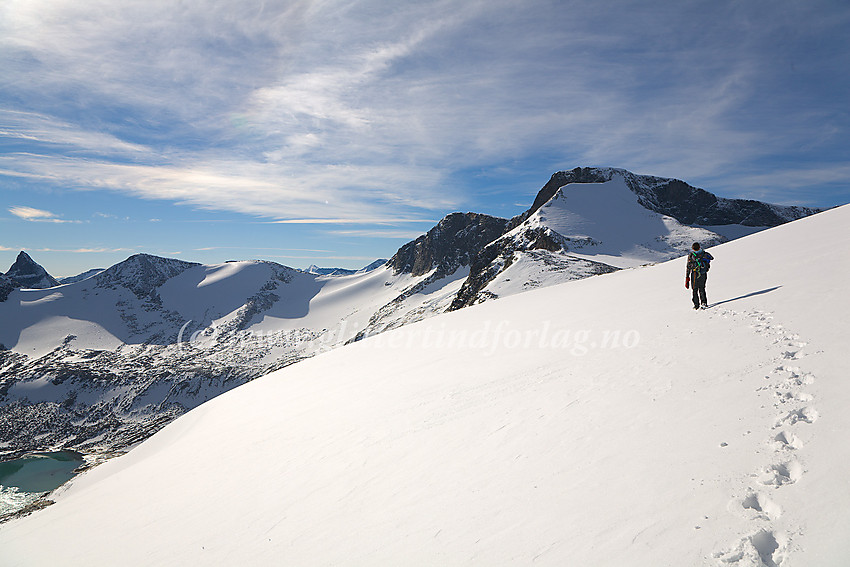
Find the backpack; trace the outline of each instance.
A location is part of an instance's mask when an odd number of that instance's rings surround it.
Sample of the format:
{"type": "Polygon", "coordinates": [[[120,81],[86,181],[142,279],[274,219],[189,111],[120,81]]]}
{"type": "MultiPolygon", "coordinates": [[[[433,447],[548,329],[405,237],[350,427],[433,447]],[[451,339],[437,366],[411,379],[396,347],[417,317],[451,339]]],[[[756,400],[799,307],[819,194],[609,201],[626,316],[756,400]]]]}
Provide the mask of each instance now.
{"type": "Polygon", "coordinates": [[[692,266],[692,271],[697,275],[701,275],[707,273],[710,268],[710,256],[706,254],[704,250],[689,253],[692,266]]]}

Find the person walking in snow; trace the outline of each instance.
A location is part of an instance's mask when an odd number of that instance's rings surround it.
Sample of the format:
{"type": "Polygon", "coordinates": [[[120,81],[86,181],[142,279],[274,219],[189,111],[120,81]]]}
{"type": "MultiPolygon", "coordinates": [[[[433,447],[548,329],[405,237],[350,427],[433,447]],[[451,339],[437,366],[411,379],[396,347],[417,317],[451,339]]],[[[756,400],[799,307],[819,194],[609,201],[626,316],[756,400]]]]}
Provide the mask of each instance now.
{"type": "Polygon", "coordinates": [[[692,286],[694,309],[708,308],[705,288],[710,262],[713,258],[709,253],[701,248],[699,243],[692,244],[692,250],[689,254],[687,263],[685,287],[692,286]]]}

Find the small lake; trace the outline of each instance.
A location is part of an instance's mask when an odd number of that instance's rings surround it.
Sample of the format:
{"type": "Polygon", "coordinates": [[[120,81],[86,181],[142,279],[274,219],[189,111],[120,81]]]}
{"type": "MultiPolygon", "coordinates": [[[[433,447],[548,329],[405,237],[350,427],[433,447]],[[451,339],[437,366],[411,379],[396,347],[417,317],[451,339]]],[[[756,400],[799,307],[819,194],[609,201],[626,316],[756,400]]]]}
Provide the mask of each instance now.
{"type": "Polygon", "coordinates": [[[84,463],[83,455],[72,451],[53,452],[32,454],[22,458],[0,463],[0,515],[18,510],[36,500],[40,494],[54,490],[75,476],[74,471],[84,463]]]}

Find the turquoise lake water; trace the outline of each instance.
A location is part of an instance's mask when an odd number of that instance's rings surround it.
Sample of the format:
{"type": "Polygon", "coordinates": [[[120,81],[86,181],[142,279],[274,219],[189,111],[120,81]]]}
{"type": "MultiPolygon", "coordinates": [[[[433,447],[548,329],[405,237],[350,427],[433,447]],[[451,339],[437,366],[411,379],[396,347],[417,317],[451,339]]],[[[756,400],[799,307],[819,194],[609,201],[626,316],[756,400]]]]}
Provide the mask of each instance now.
{"type": "Polygon", "coordinates": [[[23,507],[35,500],[40,494],[54,490],[75,476],[73,471],[83,464],[83,457],[78,453],[70,451],[61,451],[57,452],[33,454],[22,458],[0,463],[0,514],[7,513],[23,507]]]}

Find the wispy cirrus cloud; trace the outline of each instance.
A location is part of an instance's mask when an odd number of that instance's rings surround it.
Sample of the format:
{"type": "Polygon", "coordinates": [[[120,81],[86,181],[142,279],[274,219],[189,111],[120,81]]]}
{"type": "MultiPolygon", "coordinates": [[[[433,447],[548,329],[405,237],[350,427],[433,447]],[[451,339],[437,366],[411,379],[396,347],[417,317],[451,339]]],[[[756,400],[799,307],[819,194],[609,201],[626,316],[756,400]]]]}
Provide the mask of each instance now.
{"type": "Polygon", "coordinates": [[[0,154],[0,174],[39,179],[77,188],[112,190],[149,199],[162,199],[214,210],[224,210],[300,223],[359,222],[365,219],[376,222],[404,222],[406,218],[423,222],[421,211],[452,207],[451,197],[430,193],[418,194],[418,188],[433,182],[433,172],[400,166],[329,165],[295,172],[285,164],[271,167],[251,162],[217,161],[191,165],[144,165],[36,154],[0,154]]]}
{"type": "MultiPolygon", "coordinates": [[[[0,98],[0,137],[13,149],[0,159],[0,174],[77,189],[108,190],[135,196],[294,222],[362,222],[430,218],[462,206],[487,203],[489,189],[466,174],[516,162],[546,175],[566,165],[608,165],[730,186],[741,164],[767,164],[805,148],[808,163],[799,171],[829,171],[847,159],[839,144],[849,125],[839,93],[849,85],[845,76],[829,71],[850,64],[844,39],[811,48],[812,38],[836,38],[850,11],[827,2],[777,8],[766,2],[668,3],[622,0],[609,3],[493,0],[402,2],[314,0],[232,2],[132,0],[116,4],[51,0],[8,1],[0,9],[0,67],[15,78],[0,98]]],[[[793,186],[778,177],[765,198],[793,186]]]]}
{"type": "Polygon", "coordinates": [[[121,248],[99,247],[93,247],[89,248],[83,247],[85,248],[64,248],[60,249],[54,248],[36,248],[32,250],[35,252],[47,252],[62,253],[85,254],[99,254],[106,253],[129,252],[133,252],[137,250],[133,248],[121,248]]]}
{"type": "Polygon", "coordinates": [[[195,251],[231,250],[251,250],[274,251],[304,252],[327,253],[332,253],[332,250],[318,249],[287,248],[273,247],[258,247],[250,246],[252,247],[240,246],[212,246],[208,247],[194,248],[195,251]]]}
{"type": "Polygon", "coordinates": [[[77,154],[84,151],[92,155],[107,155],[115,157],[136,158],[154,154],[149,147],[127,142],[107,133],[85,129],[56,117],[33,112],[24,112],[0,108],[0,139],[25,142],[34,146],[45,148],[52,147],[56,152],[66,149],[77,154]]]}
{"type": "Polygon", "coordinates": [[[25,206],[14,206],[7,209],[11,214],[23,220],[33,222],[66,223],[78,223],[83,222],[78,220],[65,220],[60,218],[55,214],[49,211],[25,206]]]}
{"type": "Polygon", "coordinates": [[[376,238],[399,239],[412,240],[417,238],[423,234],[423,231],[382,229],[366,229],[362,230],[332,230],[329,234],[340,236],[362,238],[376,238]]]}
{"type": "Polygon", "coordinates": [[[55,218],[54,214],[50,212],[30,207],[16,206],[18,207],[12,207],[8,209],[9,212],[18,217],[25,220],[39,220],[55,218]]]}

